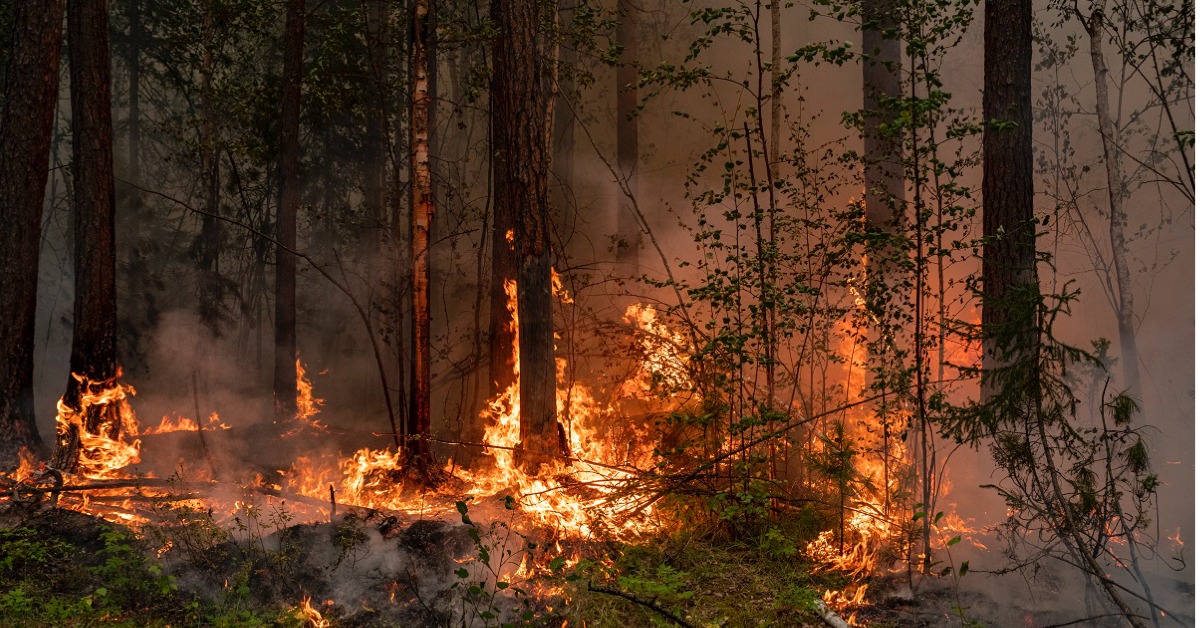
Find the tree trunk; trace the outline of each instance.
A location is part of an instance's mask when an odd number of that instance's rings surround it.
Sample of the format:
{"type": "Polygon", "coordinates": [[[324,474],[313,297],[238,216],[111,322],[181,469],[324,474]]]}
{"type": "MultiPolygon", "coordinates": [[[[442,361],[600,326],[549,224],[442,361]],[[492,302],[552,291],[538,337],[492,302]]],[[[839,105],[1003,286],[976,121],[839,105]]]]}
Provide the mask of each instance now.
{"type": "Polygon", "coordinates": [[[3,91],[0,98],[0,206],[4,207],[5,225],[0,232],[0,289],[10,306],[4,316],[0,316],[0,466],[11,463],[21,448],[27,448],[40,457],[47,455],[46,446],[38,432],[35,417],[33,387],[33,360],[41,220],[49,168],[49,152],[58,91],[58,75],[64,0],[23,0],[10,3],[14,41],[3,71],[3,91]]]}
{"type": "Polygon", "coordinates": [[[618,0],[617,44],[622,50],[621,59],[616,71],[617,115],[617,171],[624,180],[618,183],[617,224],[617,260],[626,272],[635,275],[639,272],[639,260],[642,235],[633,204],[638,194],[638,162],[639,158],[638,119],[637,15],[638,9],[631,0],[618,0]]]}
{"type": "Polygon", "coordinates": [[[296,256],[291,252],[296,250],[296,229],[299,200],[299,185],[298,170],[301,85],[305,28],[305,0],[288,0],[284,38],[284,57],[280,127],[280,150],[279,161],[280,185],[276,224],[275,337],[274,381],[275,421],[281,424],[288,423],[295,419],[297,390],[296,383],[296,256]]]}
{"type": "Polygon", "coordinates": [[[129,38],[126,62],[129,83],[128,124],[128,166],[129,180],[137,184],[140,180],[141,125],[140,100],[140,50],[144,33],[140,8],[140,0],[129,0],[129,38]]]}
{"type": "Polygon", "coordinates": [[[1140,396],[1140,376],[1137,344],[1133,313],[1133,297],[1125,233],[1128,221],[1125,204],[1128,194],[1123,182],[1122,151],[1115,146],[1118,140],[1110,107],[1108,88],[1108,71],[1104,57],[1102,41],[1103,33],[1103,13],[1097,9],[1084,25],[1089,37],[1089,45],[1096,95],[1096,115],[1102,142],[1109,206],[1109,226],[1117,293],[1117,321],[1126,390],[1136,397],[1140,396]]]}
{"type": "MultiPolygon", "coordinates": [[[[557,230],[566,245],[574,231],[577,219],[575,212],[574,189],[575,167],[574,152],[575,116],[570,99],[574,91],[573,72],[562,72],[564,65],[571,67],[575,62],[576,57],[571,47],[559,45],[557,49],[557,60],[555,73],[554,106],[552,140],[553,147],[552,170],[555,184],[551,187],[557,192],[553,201],[557,230]]],[[[570,23],[573,9],[564,6],[560,10],[561,23],[570,23]]]]}
{"type": "Polygon", "coordinates": [[[870,227],[891,232],[899,218],[900,205],[904,198],[904,183],[899,134],[885,132],[882,128],[895,122],[896,109],[883,101],[899,98],[901,90],[899,68],[901,52],[893,0],[863,0],[864,23],[862,29],[864,57],[862,61],[863,87],[865,203],[866,220],[870,227]]]}
{"type": "Polygon", "coordinates": [[[434,63],[428,47],[430,15],[430,0],[415,0],[410,45],[411,99],[410,124],[410,195],[412,211],[412,281],[414,312],[414,381],[415,411],[406,430],[408,438],[406,446],[410,461],[418,471],[427,472],[431,465],[429,445],[430,427],[430,308],[429,297],[430,267],[429,263],[430,231],[435,212],[429,156],[430,112],[432,105],[429,80],[429,68],[434,63]]]}
{"type": "MultiPolygon", "coordinates": [[[[1031,101],[1032,15],[1031,0],[985,0],[984,118],[989,122],[984,130],[983,151],[983,287],[982,320],[984,340],[983,368],[986,372],[1030,355],[1037,339],[1035,302],[1038,288],[1033,210],[1032,108],[1031,101]]],[[[982,398],[987,399],[1000,391],[985,385],[982,398]]]]}
{"type": "Polygon", "coordinates": [[[200,285],[197,311],[201,321],[214,336],[219,335],[224,293],[219,267],[222,233],[219,219],[220,205],[220,163],[215,128],[216,124],[212,90],[212,76],[215,71],[215,44],[214,7],[209,5],[204,8],[203,43],[200,95],[201,126],[200,130],[201,174],[205,187],[204,214],[201,219],[201,229],[197,243],[197,263],[200,285]]]}
{"type": "Polygon", "coordinates": [[[493,69],[491,81],[493,150],[495,160],[494,195],[497,229],[505,229],[504,220],[510,216],[516,254],[516,281],[518,298],[520,375],[520,464],[534,471],[561,450],[556,417],[555,376],[550,271],[547,133],[544,126],[547,108],[546,71],[543,65],[539,10],[537,0],[491,0],[491,17],[499,35],[493,42],[493,69]]]}
{"type": "MultiPolygon", "coordinates": [[[[75,300],[70,371],[63,403],[74,410],[81,409],[81,395],[87,387],[96,389],[105,387],[119,376],[116,352],[115,219],[115,195],[110,88],[109,33],[108,1],[69,0],[67,13],[68,45],[70,62],[72,119],[75,300]]],[[[91,406],[82,422],[87,432],[119,438],[121,426],[115,403],[91,406]]],[[[80,441],[76,425],[60,426],[56,466],[67,471],[74,471],[78,462],[80,441]]]]}

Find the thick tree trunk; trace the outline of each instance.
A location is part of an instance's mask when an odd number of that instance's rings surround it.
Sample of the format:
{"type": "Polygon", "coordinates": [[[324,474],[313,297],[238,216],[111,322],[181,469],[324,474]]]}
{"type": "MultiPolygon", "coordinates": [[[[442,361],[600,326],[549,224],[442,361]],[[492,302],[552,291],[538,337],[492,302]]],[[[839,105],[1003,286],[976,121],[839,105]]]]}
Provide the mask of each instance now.
{"type": "Polygon", "coordinates": [[[533,471],[561,450],[556,415],[554,354],[550,278],[549,213],[547,170],[549,158],[545,122],[547,108],[546,71],[542,64],[539,6],[537,0],[491,0],[491,16],[499,34],[493,42],[493,70],[491,83],[493,150],[495,160],[494,195],[497,228],[507,230],[503,222],[509,216],[517,256],[516,271],[519,323],[521,439],[519,461],[533,471]]]}
{"type": "MultiPolygon", "coordinates": [[[[116,356],[115,195],[110,87],[109,34],[108,1],[69,0],[67,14],[68,42],[70,64],[72,121],[75,300],[70,376],[62,403],[79,411],[85,382],[92,388],[102,387],[119,376],[116,356]]],[[[118,438],[121,426],[115,404],[91,406],[82,422],[88,432],[118,438]]],[[[60,426],[56,464],[62,470],[72,471],[77,467],[80,442],[76,426],[60,426]]]]}
{"type": "Polygon", "coordinates": [[[11,463],[20,449],[25,447],[40,457],[47,455],[46,446],[38,432],[35,418],[33,388],[33,362],[40,228],[49,168],[49,152],[58,91],[58,74],[64,0],[23,0],[10,3],[14,47],[5,61],[0,96],[0,204],[6,221],[0,232],[0,290],[9,306],[4,316],[0,316],[0,466],[11,463]]]}
{"type": "Polygon", "coordinates": [[[415,411],[406,430],[408,438],[406,445],[410,461],[418,471],[427,471],[431,465],[429,444],[431,391],[430,358],[430,308],[429,297],[430,267],[429,263],[430,231],[435,212],[429,154],[431,94],[429,80],[429,69],[433,62],[428,46],[430,15],[429,0],[415,0],[410,44],[411,99],[410,124],[410,195],[412,211],[412,281],[414,312],[414,383],[412,393],[415,397],[415,411]]]}
{"type": "Polygon", "coordinates": [[[1125,206],[1128,195],[1123,182],[1122,153],[1116,145],[1117,140],[1114,121],[1111,113],[1108,89],[1108,73],[1103,50],[1103,13],[1097,10],[1084,25],[1088,33],[1096,96],[1096,115],[1102,142],[1109,206],[1109,227],[1117,292],[1117,319],[1125,384],[1128,391],[1135,397],[1140,396],[1140,372],[1133,309],[1133,298],[1126,240],[1128,217],[1125,206]]]}
{"type": "Polygon", "coordinates": [[[882,127],[892,124],[897,116],[894,107],[886,105],[885,100],[899,98],[901,89],[899,69],[900,59],[900,40],[895,32],[897,22],[893,0],[863,0],[864,25],[862,30],[864,57],[862,61],[864,125],[865,212],[868,226],[893,232],[904,196],[903,165],[901,161],[901,143],[899,134],[885,132],[882,127]]]}
{"type": "Polygon", "coordinates": [[[638,172],[639,150],[638,127],[638,86],[637,23],[638,9],[631,0],[618,0],[619,19],[616,31],[617,44],[622,48],[621,59],[616,71],[617,115],[617,172],[625,180],[618,182],[617,225],[617,259],[626,272],[636,275],[639,271],[639,264],[642,236],[631,193],[636,200],[638,193],[638,172]]]}
{"type": "MultiPolygon", "coordinates": [[[[986,372],[1025,356],[1037,345],[1035,298],[1038,288],[1033,208],[1032,107],[1031,102],[1032,0],[985,0],[984,118],[990,122],[984,129],[983,154],[983,224],[984,230],[982,319],[984,339],[983,366],[986,372]]],[[[984,389],[984,399],[1000,391],[984,389]]]]}
{"type": "Polygon", "coordinates": [[[296,250],[296,229],[299,200],[299,181],[298,172],[299,148],[300,105],[305,26],[305,0],[288,0],[284,39],[284,62],[282,80],[279,169],[280,185],[275,235],[276,240],[275,313],[275,355],[273,388],[277,423],[288,423],[295,419],[297,390],[296,383],[296,256],[291,252],[296,250]]]}

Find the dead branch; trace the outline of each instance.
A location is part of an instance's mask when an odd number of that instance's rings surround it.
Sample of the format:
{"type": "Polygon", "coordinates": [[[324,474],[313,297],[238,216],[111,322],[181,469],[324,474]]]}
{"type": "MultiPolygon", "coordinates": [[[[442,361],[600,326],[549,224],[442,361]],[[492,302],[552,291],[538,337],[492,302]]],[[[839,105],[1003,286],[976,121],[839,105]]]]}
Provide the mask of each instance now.
{"type": "Polygon", "coordinates": [[[687,628],[693,628],[693,625],[673,613],[655,602],[641,599],[637,597],[619,590],[600,587],[594,587],[589,581],[588,588],[589,591],[607,594],[622,598],[651,609],[657,612],[677,625],[687,628]]]}

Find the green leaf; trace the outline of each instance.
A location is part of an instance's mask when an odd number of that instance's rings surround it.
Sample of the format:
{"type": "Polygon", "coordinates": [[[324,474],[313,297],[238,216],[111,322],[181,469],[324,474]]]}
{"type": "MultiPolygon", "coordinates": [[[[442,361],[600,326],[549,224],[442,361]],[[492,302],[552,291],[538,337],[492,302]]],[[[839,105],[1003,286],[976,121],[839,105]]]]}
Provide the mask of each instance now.
{"type": "Polygon", "coordinates": [[[961,542],[962,538],[961,536],[955,536],[947,542],[946,547],[948,548],[953,546],[961,542]]]}

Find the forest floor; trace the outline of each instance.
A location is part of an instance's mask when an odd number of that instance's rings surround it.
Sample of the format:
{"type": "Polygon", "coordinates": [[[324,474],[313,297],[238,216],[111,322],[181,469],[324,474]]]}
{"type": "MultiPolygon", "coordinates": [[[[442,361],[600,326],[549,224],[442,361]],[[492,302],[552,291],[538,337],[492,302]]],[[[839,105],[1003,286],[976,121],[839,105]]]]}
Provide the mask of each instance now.
{"type": "MultiPolygon", "coordinates": [[[[543,544],[554,549],[537,551],[541,539],[500,524],[433,519],[406,521],[380,514],[344,514],[333,522],[290,524],[286,519],[238,520],[236,531],[214,529],[210,513],[182,510],[171,523],[144,524],[138,531],[69,509],[0,504],[0,626],[493,626],[506,625],[615,627],[634,626],[825,626],[813,607],[823,591],[845,586],[848,578],[804,562],[795,540],[815,535],[815,521],[797,517],[745,539],[719,538],[711,534],[680,533],[635,544],[591,543],[564,548],[565,542],[543,544]]],[[[932,625],[907,609],[917,601],[892,597],[888,602],[857,609],[858,625],[902,627],[932,625]]]]}

